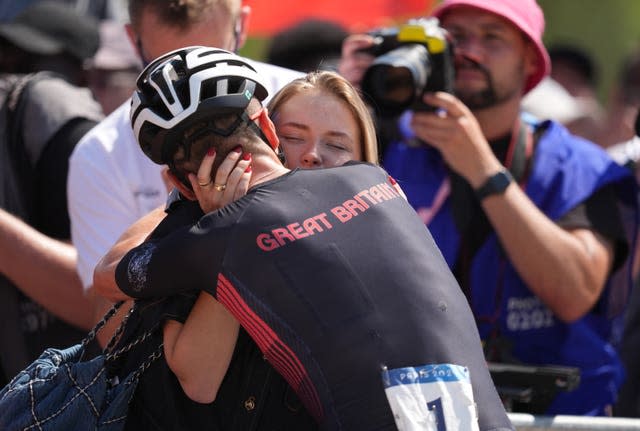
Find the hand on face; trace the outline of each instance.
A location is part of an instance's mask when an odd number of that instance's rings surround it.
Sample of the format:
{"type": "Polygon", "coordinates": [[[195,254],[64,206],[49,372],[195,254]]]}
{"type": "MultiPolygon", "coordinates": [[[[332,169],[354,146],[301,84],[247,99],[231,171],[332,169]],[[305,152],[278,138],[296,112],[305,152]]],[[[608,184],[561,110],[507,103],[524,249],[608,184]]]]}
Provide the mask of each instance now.
{"type": "Polygon", "coordinates": [[[211,171],[216,155],[215,151],[212,147],[204,157],[199,167],[197,175],[190,173],[188,177],[196,197],[202,210],[206,213],[216,210],[240,198],[246,194],[251,176],[251,153],[242,154],[242,148],[239,146],[229,153],[218,168],[214,180],[211,180],[211,171]]]}
{"type": "Polygon", "coordinates": [[[479,186],[488,176],[501,168],[500,163],[493,153],[487,141],[477,120],[470,110],[456,97],[447,93],[440,92],[425,95],[424,102],[437,108],[436,112],[415,112],[411,121],[411,127],[418,138],[427,144],[434,147],[439,151],[450,168],[465,178],[474,188],[479,186]]]}

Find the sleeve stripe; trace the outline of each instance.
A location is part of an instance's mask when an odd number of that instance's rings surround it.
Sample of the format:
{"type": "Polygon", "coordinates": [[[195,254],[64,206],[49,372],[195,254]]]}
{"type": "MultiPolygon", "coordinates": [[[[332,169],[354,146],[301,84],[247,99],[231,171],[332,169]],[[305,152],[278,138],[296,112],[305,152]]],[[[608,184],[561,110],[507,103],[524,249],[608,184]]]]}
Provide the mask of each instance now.
{"type": "Polygon", "coordinates": [[[316,390],[306,370],[297,356],[280,338],[272,328],[253,311],[241,297],[237,290],[227,278],[219,274],[216,294],[217,298],[239,321],[256,343],[267,359],[283,376],[300,397],[308,411],[320,422],[324,416],[323,408],[316,390]]]}

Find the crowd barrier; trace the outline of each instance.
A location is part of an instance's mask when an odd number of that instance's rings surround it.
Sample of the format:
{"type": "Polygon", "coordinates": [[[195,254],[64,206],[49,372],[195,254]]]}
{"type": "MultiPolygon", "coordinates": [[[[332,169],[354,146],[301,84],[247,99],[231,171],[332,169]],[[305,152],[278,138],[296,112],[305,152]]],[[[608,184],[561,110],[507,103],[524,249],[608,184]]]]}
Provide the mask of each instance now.
{"type": "Polygon", "coordinates": [[[548,430],[557,431],[573,430],[582,431],[640,431],[640,419],[632,418],[589,417],[583,416],[542,416],[520,413],[508,413],[509,418],[517,431],[544,431],[548,430]]]}

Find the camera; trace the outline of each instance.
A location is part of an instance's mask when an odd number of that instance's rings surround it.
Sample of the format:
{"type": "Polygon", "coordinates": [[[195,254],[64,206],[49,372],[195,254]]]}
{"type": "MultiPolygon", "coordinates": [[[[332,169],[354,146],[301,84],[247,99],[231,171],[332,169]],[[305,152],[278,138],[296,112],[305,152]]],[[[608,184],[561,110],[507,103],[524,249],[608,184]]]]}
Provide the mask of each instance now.
{"type": "Polygon", "coordinates": [[[406,24],[396,28],[382,28],[368,33],[374,37],[374,45],[361,51],[366,52],[376,57],[365,73],[361,85],[362,93],[381,116],[397,116],[408,108],[417,111],[428,111],[434,108],[422,102],[422,97],[425,92],[445,91],[453,93],[454,75],[453,45],[447,31],[440,26],[437,18],[410,19],[406,24]]]}

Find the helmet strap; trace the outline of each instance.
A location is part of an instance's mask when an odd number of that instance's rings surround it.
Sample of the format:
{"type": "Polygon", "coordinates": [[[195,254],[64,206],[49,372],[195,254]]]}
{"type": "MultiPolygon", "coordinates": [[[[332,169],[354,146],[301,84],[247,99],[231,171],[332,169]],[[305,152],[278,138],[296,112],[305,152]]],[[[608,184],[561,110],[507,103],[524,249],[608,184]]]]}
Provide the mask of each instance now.
{"type": "Polygon", "coordinates": [[[279,145],[279,141],[275,132],[275,128],[268,115],[268,111],[266,107],[263,108],[249,117],[252,121],[253,125],[260,131],[258,132],[254,130],[258,136],[270,146],[273,150],[277,152],[279,145]],[[256,126],[254,122],[257,118],[259,126],[256,126]]]}
{"type": "Polygon", "coordinates": [[[255,122],[251,121],[248,125],[248,126],[257,136],[271,147],[273,148],[273,145],[264,132],[261,127],[258,126],[255,122]]]}

